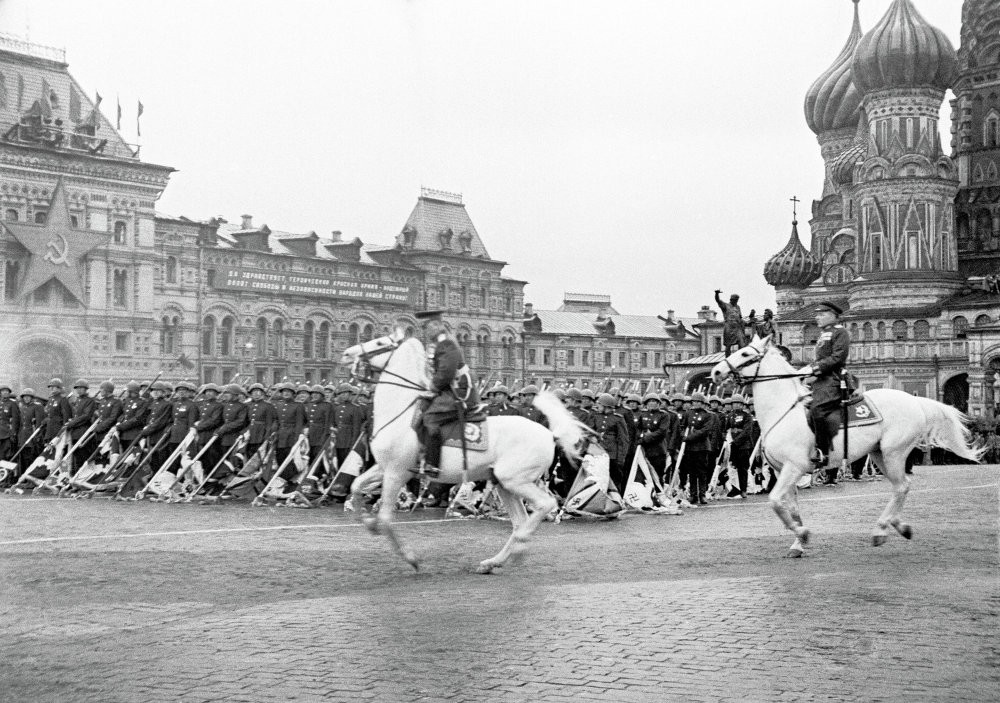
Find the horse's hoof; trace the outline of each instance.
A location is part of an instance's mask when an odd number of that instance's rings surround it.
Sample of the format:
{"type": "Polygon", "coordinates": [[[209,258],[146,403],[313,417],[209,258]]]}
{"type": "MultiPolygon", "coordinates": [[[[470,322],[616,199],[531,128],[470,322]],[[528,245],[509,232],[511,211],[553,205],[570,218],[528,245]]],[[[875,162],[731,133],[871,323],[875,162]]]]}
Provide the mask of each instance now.
{"type": "Polygon", "coordinates": [[[801,527],[795,531],[797,537],[804,546],[808,544],[810,536],[810,532],[807,528],[801,527]]]}
{"type": "Polygon", "coordinates": [[[877,534],[872,536],[872,546],[878,547],[883,545],[887,540],[887,535],[881,535],[877,534]]]}
{"type": "Polygon", "coordinates": [[[404,559],[415,571],[419,572],[419,561],[416,555],[412,552],[407,551],[402,554],[404,559]]]}
{"type": "Polygon", "coordinates": [[[911,540],[913,536],[913,532],[912,527],[908,524],[902,523],[897,528],[898,533],[907,540],[911,540]]]}
{"type": "Polygon", "coordinates": [[[478,574],[486,575],[494,573],[494,565],[488,562],[483,561],[479,563],[475,571],[478,574]]]}
{"type": "Polygon", "coordinates": [[[362,523],[369,532],[375,535],[379,533],[378,525],[378,521],[375,517],[367,516],[362,518],[362,523]]]}
{"type": "Polygon", "coordinates": [[[791,548],[785,556],[787,558],[802,558],[804,553],[803,549],[797,548],[791,548]]]}

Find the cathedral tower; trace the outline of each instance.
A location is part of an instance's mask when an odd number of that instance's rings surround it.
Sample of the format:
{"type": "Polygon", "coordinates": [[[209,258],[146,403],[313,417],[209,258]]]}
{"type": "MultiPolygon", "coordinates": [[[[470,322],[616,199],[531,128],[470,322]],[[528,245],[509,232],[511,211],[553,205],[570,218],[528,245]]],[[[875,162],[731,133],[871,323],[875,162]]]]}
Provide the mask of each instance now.
{"type": "Polygon", "coordinates": [[[853,81],[863,95],[862,108],[867,119],[867,151],[855,174],[854,195],[859,217],[858,276],[849,288],[851,309],[881,308],[888,294],[902,307],[931,304],[962,287],[963,280],[958,271],[957,247],[953,227],[953,203],[959,184],[956,166],[942,151],[937,119],[945,91],[953,84],[957,73],[956,52],[943,32],[927,23],[908,0],[895,0],[881,21],[859,41],[852,63],[853,81]]]}

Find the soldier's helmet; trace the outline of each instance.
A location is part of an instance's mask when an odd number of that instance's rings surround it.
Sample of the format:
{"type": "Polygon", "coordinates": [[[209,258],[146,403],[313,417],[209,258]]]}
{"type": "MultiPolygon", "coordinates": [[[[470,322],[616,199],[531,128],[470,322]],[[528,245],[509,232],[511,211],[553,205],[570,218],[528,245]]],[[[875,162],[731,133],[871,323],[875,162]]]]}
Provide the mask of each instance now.
{"type": "Polygon", "coordinates": [[[735,394],[731,396],[730,401],[733,403],[745,403],[746,401],[743,395],[739,394],[735,394]]]}
{"type": "Polygon", "coordinates": [[[205,384],[202,389],[203,392],[210,391],[214,391],[218,393],[222,392],[222,388],[218,385],[210,382],[205,384]]]}
{"type": "Polygon", "coordinates": [[[733,401],[732,397],[727,397],[721,401],[723,406],[730,405],[734,402],[733,401]]]}
{"type": "Polygon", "coordinates": [[[684,402],[685,398],[684,394],[677,392],[670,396],[670,400],[673,401],[680,401],[684,402]]]}
{"type": "Polygon", "coordinates": [[[363,397],[369,397],[369,399],[372,395],[372,390],[369,388],[363,388],[360,393],[363,397]]]}
{"type": "Polygon", "coordinates": [[[161,381],[157,381],[150,386],[150,391],[163,391],[163,392],[167,391],[169,387],[166,383],[161,381]]]}
{"type": "Polygon", "coordinates": [[[588,398],[592,400],[596,400],[596,394],[591,388],[586,388],[581,391],[581,398],[588,398]]]}
{"type": "Polygon", "coordinates": [[[642,401],[641,397],[637,394],[633,393],[630,393],[625,396],[625,403],[632,402],[641,403],[642,401]]]}
{"type": "Polygon", "coordinates": [[[707,402],[711,403],[712,402],[716,402],[721,403],[721,399],[718,395],[712,394],[707,397],[707,402]]]}
{"type": "Polygon", "coordinates": [[[520,392],[521,395],[537,395],[539,391],[538,387],[533,384],[524,387],[520,392]]]}
{"type": "Polygon", "coordinates": [[[608,394],[613,396],[614,397],[618,397],[621,393],[621,389],[617,386],[613,386],[609,389],[608,394]]]}
{"type": "Polygon", "coordinates": [[[353,393],[354,389],[352,385],[348,383],[344,382],[339,384],[336,389],[336,394],[347,393],[353,393]]]}
{"type": "Polygon", "coordinates": [[[293,383],[287,381],[278,384],[276,389],[280,392],[287,391],[285,390],[295,392],[295,387],[293,383]]]}
{"type": "Polygon", "coordinates": [[[322,395],[325,392],[323,386],[318,384],[315,384],[309,389],[310,393],[317,393],[322,395]]]}
{"type": "Polygon", "coordinates": [[[4,382],[0,382],[0,390],[6,389],[7,390],[12,393],[13,391],[12,387],[6,383],[4,382]]]}
{"type": "Polygon", "coordinates": [[[665,403],[669,403],[671,399],[671,394],[670,394],[666,392],[663,392],[659,394],[659,395],[661,402],[665,403]]]}
{"type": "Polygon", "coordinates": [[[617,406],[617,399],[609,393],[601,393],[597,399],[597,403],[603,406],[613,408],[617,406]]]}
{"type": "Polygon", "coordinates": [[[583,396],[580,390],[574,387],[572,387],[566,390],[566,397],[571,399],[578,400],[583,396]]]}
{"type": "Polygon", "coordinates": [[[29,387],[23,389],[19,394],[21,397],[26,396],[31,396],[32,398],[36,397],[35,390],[29,387]]]}
{"type": "Polygon", "coordinates": [[[508,388],[504,385],[500,385],[493,388],[490,392],[493,394],[503,394],[509,396],[510,393],[508,388]]]}
{"type": "Polygon", "coordinates": [[[690,395],[686,395],[682,396],[682,402],[688,403],[687,402],[692,402],[692,396],[690,395]]]}
{"type": "Polygon", "coordinates": [[[48,388],[54,388],[63,389],[63,383],[61,379],[57,378],[52,378],[47,385],[48,388]]]}
{"type": "Polygon", "coordinates": [[[698,392],[694,392],[690,397],[691,402],[697,402],[699,401],[704,403],[706,399],[705,394],[698,392]]]}
{"type": "Polygon", "coordinates": [[[126,384],[126,390],[129,392],[137,392],[141,389],[141,385],[135,381],[131,381],[126,384]]]}
{"type": "Polygon", "coordinates": [[[79,379],[73,383],[73,388],[75,389],[80,388],[89,389],[89,382],[84,379],[79,379]]]}
{"type": "Polygon", "coordinates": [[[655,392],[651,392],[645,394],[642,399],[643,403],[653,400],[659,401],[661,399],[659,395],[655,392]]]}
{"type": "Polygon", "coordinates": [[[172,392],[174,390],[174,386],[173,386],[168,382],[160,382],[160,385],[163,387],[160,389],[168,393],[172,392]]]}
{"type": "Polygon", "coordinates": [[[193,393],[197,390],[194,385],[186,381],[179,381],[175,386],[175,390],[187,390],[193,393]]]}
{"type": "Polygon", "coordinates": [[[565,392],[562,388],[558,388],[554,390],[554,394],[559,400],[563,400],[566,396],[566,390],[565,392]]]}
{"type": "Polygon", "coordinates": [[[102,381],[99,387],[100,391],[102,391],[110,394],[114,391],[115,385],[110,381],[102,381]]]}
{"type": "Polygon", "coordinates": [[[251,392],[255,390],[259,390],[262,392],[266,392],[266,388],[262,383],[256,382],[249,387],[249,391],[251,392]]]}
{"type": "MultiPolygon", "coordinates": [[[[224,387],[224,392],[231,394],[234,398],[243,395],[243,389],[240,385],[235,383],[231,383],[224,387]]],[[[260,386],[261,390],[263,390],[263,386],[260,384],[256,384],[260,386]]]]}

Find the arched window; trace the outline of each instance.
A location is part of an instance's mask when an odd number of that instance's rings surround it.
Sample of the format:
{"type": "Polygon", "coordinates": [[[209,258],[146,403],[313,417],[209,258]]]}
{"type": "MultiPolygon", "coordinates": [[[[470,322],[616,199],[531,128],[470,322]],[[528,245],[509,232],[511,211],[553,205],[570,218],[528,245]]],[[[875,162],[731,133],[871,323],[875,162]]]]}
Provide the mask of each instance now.
{"type": "Polygon", "coordinates": [[[466,285],[462,285],[460,289],[461,306],[463,310],[468,308],[468,289],[466,285]]]}
{"type": "Polygon", "coordinates": [[[162,317],[162,324],[160,332],[161,350],[161,355],[171,355],[175,354],[175,345],[176,323],[171,321],[169,317],[162,317]]]}
{"type": "Polygon", "coordinates": [[[19,220],[19,214],[18,210],[12,208],[8,208],[5,213],[5,217],[6,221],[15,222],[19,220]]]}
{"type": "Polygon", "coordinates": [[[892,329],[893,339],[896,341],[905,341],[908,337],[908,326],[906,322],[901,320],[898,320],[893,323],[892,329]]]}
{"type": "Polygon", "coordinates": [[[285,344],[284,325],[281,319],[274,320],[274,356],[278,358],[285,358],[285,344]]]}
{"type": "Polygon", "coordinates": [[[126,308],[128,297],[127,292],[128,278],[127,271],[116,268],[113,272],[113,305],[118,308],[126,308]]]}
{"type": "Polygon", "coordinates": [[[480,308],[484,309],[488,309],[488,303],[487,290],[485,286],[480,288],[480,308]]]}
{"type": "Polygon", "coordinates": [[[967,337],[968,321],[964,316],[958,316],[952,319],[953,330],[953,334],[956,339],[964,339],[967,337]]]}
{"type": "Polygon", "coordinates": [[[268,323],[266,319],[262,317],[257,319],[256,328],[256,341],[257,357],[266,357],[268,353],[268,323]]]}
{"type": "Polygon", "coordinates": [[[127,226],[125,222],[121,220],[119,220],[114,223],[114,235],[113,240],[115,244],[126,244],[127,226]]]}
{"type": "Polygon", "coordinates": [[[226,316],[222,322],[220,336],[220,353],[224,356],[231,356],[233,351],[233,345],[235,321],[231,316],[226,316]]]}
{"type": "Polygon", "coordinates": [[[4,289],[4,299],[9,301],[14,299],[17,294],[20,269],[20,265],[18,261],[10,260],[6,260],[4,270],[5,274],[4,289]]]}
{"type": "Polygon", "coordinates": [[[202,354],[206,356],[215,356],[215,331],[216,321],[213,316],[209,315],[203,319],[202,326],[202,354]]]}
{"type": "Polygon", "coordinates": [[[172,256],[168,256],[166,260],[166,282],[169,284],[177,284],[177,259],[172,256]]]}
{"type": "Polygon", "coordinates": [[[34,213],[34,222],[37,224],[44,224],[46,221],[47,213],[43,211],[39,211],[34,213]]]}
{"type": "Polygon", "coordinates": [[[371,341],[374,337],[374,326],[371,324],[366,324],[363,331],[362,341],[371,341]]]}
{"type": "Polygon", "coordinates": [[[884,321],[880,321],[877,325],[877,336],[878,340],[883,341],[886,339],[886,325],[884,321]]]}
{"type": "Polygon", "coordinates": [[[862,336],[865,341],[870,341],[874,339],[874,328],[870,322],[865,322],[862,329],[862,336]]]}
{"type": "Polygon", "coordinates": [[[317,354],[318,358],[325,359],[329,357],[329,349],[330,323],[325,321],[320,325],[317,340],[317,354]]]}
{"type": "Polygon", "coordinates": [[[315,324],[311,321],[307,321],[304,326],[303,345],[303,357],[306,359],[312,359],[314,352],[315,330],[315,324]]]}
{"type": "Polygon", "coordinates": [[[852,341],[859,341],[859,327],[857,323],[852,323],[850,327],[850,336],[852,341]]]}
{"type": "Polygon", "coordinates": [[[983,326],[991,324],[991,320],[990,316],[985,314],[980,314],[975,320],[975,326],[983,326]]]}
{"type": "Polygon", "coordinates": [[[917,320],[913,326],[913,336],[915,340],[930,340],[930,326],[928,321],[924,320],[917,320]]]}
{"type": "Polygon", "coordinates": [[[988,148],[1000,146],[1000,116],[992,112],[985,121],[983,127],[983,140],[984,146],[988,148]]]}
{"type": "Polygon", "coordinates": [[[352,346],[359,344],[361,340],[360,335],[360,329],[358,323],[352,323],[348,329],[348,337],[349,345],[352,346]]]}

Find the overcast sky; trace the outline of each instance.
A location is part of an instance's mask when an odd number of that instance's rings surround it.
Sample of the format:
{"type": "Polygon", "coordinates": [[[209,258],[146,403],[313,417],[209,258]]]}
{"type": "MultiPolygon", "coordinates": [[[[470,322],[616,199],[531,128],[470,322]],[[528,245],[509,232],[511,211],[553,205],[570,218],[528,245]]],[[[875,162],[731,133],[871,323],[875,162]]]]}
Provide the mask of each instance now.
{"type": "MultiPolygon", "coordinates": [[[[823,169],[819,148],[803,117],[803,98],[812,81],[832,63],[850,31],[853,7],[851,0],[757,0],[568,2],[436,0],[295,1],[1,0],[1,30],[66,49],[70,70],[89,94],[102,93],[104,114],[114,120],[115,96],[121,95],[125,140],[134,141],[136,100],[143,101],[142,158],[177,168],[157,210],[201,220],[218,214],[235,223],[244,212],[275,230],[330,232],[386,245],[401,229],[423,186],[460,192],[491,257],[509,262],[505,275],[529,281],[525,300],[547,310],[559,305],[563,291],[609,293],[619,313],[690,315],[712,301],[713,289],[742,293],[743,309],[773,307],[773,291],[762,278],[763,265],[789,238],[792,194],[800,197],[800,234],[808,248],[808,204],[821,193],[823,169]]],[[[959,45],[960,0],[913,0],[920,13],[959,45]]],[[[890,0],[861,0],[862,29],[870,29],[890,6],[890,0]]],[[[943,143],[950,143],[947,101],[941,122],[943,143]]]]}

